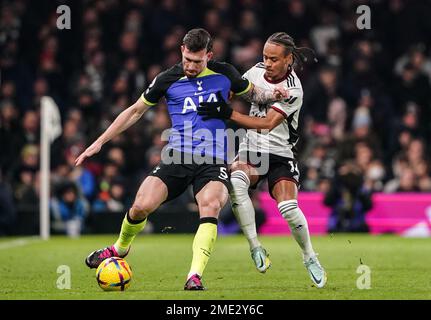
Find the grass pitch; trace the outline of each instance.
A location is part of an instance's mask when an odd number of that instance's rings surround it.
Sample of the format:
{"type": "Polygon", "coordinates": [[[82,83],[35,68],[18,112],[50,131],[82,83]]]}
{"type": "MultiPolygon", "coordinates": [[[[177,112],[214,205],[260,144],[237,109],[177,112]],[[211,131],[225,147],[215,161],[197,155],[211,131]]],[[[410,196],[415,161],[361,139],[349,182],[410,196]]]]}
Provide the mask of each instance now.
{"type": "Polygon", "coordinates": [[[0,266],[1,283],[0,290],[0,299],[152,299],[163,300],[212,299],[216,300],[233,299],[265,299],[270,300],[293,299],[431,299],[431,282],[429,278],[429,266],[431,262],[431,239],[409,239],[386,235],[376,236],[350,234],[313,237],[313,244],[321,262],[328,272],[328,282],[325,288],[319,289],[313,286],[303,265],[299,248],[291,237],[261,237],[261,241],[270,253],[272,266],[266,274],[256,272],[250,256],[247,243],[243,236],[219,236],[215,248],[204,275],[204,284],[208,290],[203,292],[184,292],[183,287],[190,266],[193,235],[145,235],[137,237],[133,243],[131,252],[126,259],[131,266],[134,274],[130,288],[124,292],[104,292],[98,287],[94,271],[84,265],[84,258],[92,251],[112,243],[117,235],[101,236],[84,236],[78,239],[54,237],[47,242],[33,238],[0,238],[0,252],[2,259],[0,266]],[[62,274],[57,272],[60,265],[69,266],[71,273],[71,289],[57,289],[56,281],[62,274]],[[356,272],[360,264],[370,267],[370,289],[357,289],[357,280],[362,275],[356,272]]]}

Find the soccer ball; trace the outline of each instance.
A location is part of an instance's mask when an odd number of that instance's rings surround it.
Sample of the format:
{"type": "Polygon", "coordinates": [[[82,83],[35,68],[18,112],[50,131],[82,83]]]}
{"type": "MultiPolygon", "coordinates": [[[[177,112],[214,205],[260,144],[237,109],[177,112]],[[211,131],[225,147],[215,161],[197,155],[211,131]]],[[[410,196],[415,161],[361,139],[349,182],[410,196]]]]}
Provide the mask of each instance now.
{"type": "Polygon", "coordinates": [[[104,291],[124,291],[130,286],[130,282],[132,277],[132,272],[130,267],[124,259],[116,257],[112,257],[104,260],[99,266],[96,271],[96,278],[99,285],[104,291]]]}

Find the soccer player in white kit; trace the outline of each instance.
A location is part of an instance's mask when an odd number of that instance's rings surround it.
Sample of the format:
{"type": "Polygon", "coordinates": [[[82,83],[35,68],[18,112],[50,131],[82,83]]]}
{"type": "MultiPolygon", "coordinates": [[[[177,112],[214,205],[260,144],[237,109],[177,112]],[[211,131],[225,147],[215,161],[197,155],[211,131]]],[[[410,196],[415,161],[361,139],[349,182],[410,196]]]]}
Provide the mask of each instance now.
{"type": "Polygon", "coordinates": [[[312,49],[296,47],[292,38],[284,32],[278,32],[270,36],[266,42],[263,51],[263,62],[257,64],[245,73],[244,77],[258,86],[263,88],[272,90],[280,86],[289,91],[289,97],[282,101],[265,105],[260,105],[252,103],[249,116],[233,111],[226,102],[210,103],[203,103],[198,109],[201,115],[205,115],[209,118],[213,117],[231,119],[241,126],[247,128],[247,133],[240,145],[238,155],[231,167],[231,176],[232,190],[230,194],[233,211],[250,246],[251,255],[258,271],[264,273],[271,265],[268,254],[259,241],[257,235],[255,219],[255,211],[248,193],[250,187],[254,187],[262,180],[267,178],[271,197],[276,200],[280,214],[287,222],[294,238],[302,250],[304,264],[313,282],[318,288],[322,288],[326,283],[327,277],[324,269],[319,262],[312,246],[306,218],[298,205],[297,198],[299,182],[299,173],[297,163],[295,146],[298,140],[298,119],[303,100],[303,91],[300,80],[293,67],[308,60],[303,51],[312,49]],[[261,164],[255,162],[259,159],[267,162],[266,168],[261,164]]]}

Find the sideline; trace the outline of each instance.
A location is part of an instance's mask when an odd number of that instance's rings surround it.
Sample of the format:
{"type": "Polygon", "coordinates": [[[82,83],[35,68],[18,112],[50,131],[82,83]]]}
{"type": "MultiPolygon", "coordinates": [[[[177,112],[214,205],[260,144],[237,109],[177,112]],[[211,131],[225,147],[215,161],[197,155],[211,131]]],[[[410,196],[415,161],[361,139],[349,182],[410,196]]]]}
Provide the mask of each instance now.
{"type": "Polygon", "coordinates": [[[24,246],[28,244],[37,242],[42,241],[39,236],[36,236],[32,237],[28,237],[15,239],[10,241],[2,242],[0,244],[0,250],[9,249],[17,247],[24,246]]]}

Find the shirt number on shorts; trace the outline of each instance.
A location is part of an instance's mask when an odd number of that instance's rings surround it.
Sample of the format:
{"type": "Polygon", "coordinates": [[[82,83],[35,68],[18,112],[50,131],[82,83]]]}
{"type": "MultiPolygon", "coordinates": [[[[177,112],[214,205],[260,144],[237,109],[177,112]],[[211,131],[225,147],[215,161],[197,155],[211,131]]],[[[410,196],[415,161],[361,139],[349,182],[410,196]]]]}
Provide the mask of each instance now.
{"type": "Polygon", "coordinates": [[[158,170],[160,170],[160,166],[158,166],[153,170],[153,174],[157,173],[158,170]]]}
{"type": "Polygon", "coordinates": [[[289,161],[290,167],[291,165],[291,170],[289,170],[293,173],[294,172],[299,173],[298,166],[296,162],[295,165],[293,161],[289,161]]]}
{"type": "Polygon", "coordinates": [[[228,179],[227,168],[223,167],[220,167],[220,175],[217,177],[224,180],[227,180],[228,179]]]}

